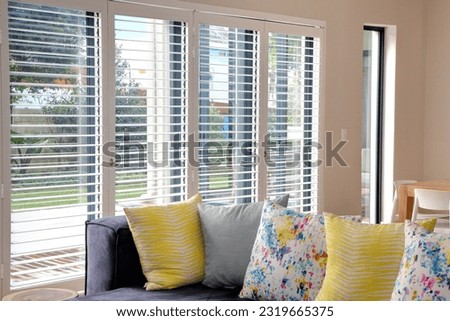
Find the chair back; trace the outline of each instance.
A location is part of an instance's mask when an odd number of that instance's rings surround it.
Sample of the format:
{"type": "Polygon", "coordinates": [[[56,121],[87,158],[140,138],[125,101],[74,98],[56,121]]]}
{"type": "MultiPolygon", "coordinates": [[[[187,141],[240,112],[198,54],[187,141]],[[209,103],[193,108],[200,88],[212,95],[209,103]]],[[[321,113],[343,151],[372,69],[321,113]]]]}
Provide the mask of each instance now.
{"type": "MultiPolygon", "coordinates": [[[[445,191],[426,189],[415,189],[414,192],[415,195],[414,200],[414,206],[412,216],[412,221],[417,220],[418,214],[444,214],[448,217],[450,210],[450,191],[445,191]]],[[[437,218],[442,218],[442,216],[437,216],[437,218]]]]}
{"type": "Polygon", "coordinates": [[[450,195],[450,191],[445,191],[426,189],[415,189],[414,194],[415,192],[415,201],[419,209],[426,209],[430,210],[448,212],[449,210],[450,195]]]}

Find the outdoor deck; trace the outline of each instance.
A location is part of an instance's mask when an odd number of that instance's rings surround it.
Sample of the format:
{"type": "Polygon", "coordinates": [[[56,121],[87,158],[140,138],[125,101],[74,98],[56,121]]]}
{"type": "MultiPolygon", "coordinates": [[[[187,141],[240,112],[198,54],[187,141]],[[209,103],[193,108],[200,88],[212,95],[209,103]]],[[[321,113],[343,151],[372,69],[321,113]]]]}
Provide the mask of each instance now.
{"type": "Polygon", "coordinates": [[[11,258],[11,282],[12,288],[17,287],[24,287],[36,284],[37,279],[40,283],[46,281],[55,281],[59,279],[66,279],[70,276],[76,277],[83,276],[85,272],[85,259],[84,248],[76,247],[61,250],[44,252],[28,255],[23,255],[11,258]]]}

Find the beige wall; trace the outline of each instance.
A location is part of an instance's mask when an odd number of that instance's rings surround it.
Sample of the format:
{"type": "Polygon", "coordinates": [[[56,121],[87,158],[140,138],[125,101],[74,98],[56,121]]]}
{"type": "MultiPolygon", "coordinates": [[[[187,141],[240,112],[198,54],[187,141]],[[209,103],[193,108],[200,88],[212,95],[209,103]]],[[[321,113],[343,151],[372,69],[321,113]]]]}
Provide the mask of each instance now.
{"type": "Polygon", "coordinates": [[[424,179],[450,178],[450,1],[446,0],[428,0],[427,17],[427,47],[425,85],[426,91],[424,110],[424,121],[425,125],[424,136],[424,179]]]}
{"type": "Polygon", "coordinates": [[[350,167],[342,168],[335,165],[324,170],[324,210],[342,213],[360,213],[360,174],[361,118],[362,32],[364,24],[397,25],[396,116],[395,155],[394,178],[422,178],[423,162],[423,143],[424,129],[422,108],[425,99],[423,94],[424,78],[424,36],[425,0],[226,0],[185,0],[183,1],[251,10],[322,20],[327,23],[326,34],[326,72],[325,131],[334,131],[336,139],[340,138],[341,129],[347,129],[349,142],[343,150],[343,155],[350,167]]]}

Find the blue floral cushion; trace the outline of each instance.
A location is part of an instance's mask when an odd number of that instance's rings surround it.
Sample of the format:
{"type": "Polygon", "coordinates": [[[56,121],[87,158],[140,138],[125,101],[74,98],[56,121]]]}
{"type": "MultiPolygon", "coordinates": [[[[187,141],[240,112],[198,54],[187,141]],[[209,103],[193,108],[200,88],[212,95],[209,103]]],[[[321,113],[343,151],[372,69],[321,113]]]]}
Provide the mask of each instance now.
{"type": "Polygon", "coordinates": [[[400,271],[395,284],[391,299],[400,301],[417,300],[423,301],[428,300],[439,301],[450,300],[450,234],[429,233],[424,227],[409,221],[405,223],[405,250],[400,267],[400,271]]]}
{"type": "MultiPolygon", "coordinates": [[[[244,280],[243,288],[240,293],[240,297],[258,300],[314,300],[321,287],[325,274],[327,258],[325,235],[324,218],[322,214],[306,214],[298,213],[292,210],[283,208],[271,202],[266,202],[264,206],[260,224],[244,280]]],[[[355,218],[360,221],[360,216],[355,218]]]]}

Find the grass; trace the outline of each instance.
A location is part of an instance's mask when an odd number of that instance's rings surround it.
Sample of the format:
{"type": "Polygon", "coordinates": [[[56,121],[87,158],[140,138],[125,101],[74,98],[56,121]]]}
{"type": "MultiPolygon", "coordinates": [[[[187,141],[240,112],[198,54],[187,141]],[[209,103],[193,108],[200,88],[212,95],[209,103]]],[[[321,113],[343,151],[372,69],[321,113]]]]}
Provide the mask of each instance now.
{"type": "Polygon", "coordinates": [[[211,176],[209,179],[210,190],[211,188],[212,190],[219,189],[225,189],[230,187],[229,184],[230,177],[226,174],[225,174],[221,176],[211,176]]]}
{"type": "Polygon", "coordinates": [[[38,191],[28,191],[12,192],[12,210],[20,210],[34,208],[41,208],[57,206],[68,205],[74,205],[86,202],[86,195],[77,195],[80,193],[85,193],[85,190],[81,192],[79,188],[58,188],[56,186],[54,190],[38,191]],[[22,200],[25,199],[32,198],[29,200],[22,200]],[[51,197],[53,198],[46,198],[51,197]]]}
{"type": "MultiPolygon", "coordinates": [[[[58,188],[56,185],[54,189],[44,190],[40,190],[20,191],[12,193],[12,210],[14,211],[35,208],[42,208],[58,206],[67,206],[87,203],[87,196],[82,194],[86,193],[86,188],[69,187],[67,188],[58,188]]],[[[125,183],[127,180],[144,178],[145,176],[141,174],[138,177],[135,173],[130,175],[122,175],[117,179],[117,183],[115,187],[117,201],[118,200],[130,199],[139,197],[147,191],[147,186],[146,182],[130,183],[125,183]]],[[[226,189],[230,187],[229,184],[230,176],[224,173],[224,175],[218,176],[213,176],[209,177],[209,186],[211,190],[226,189]]]]}
{"type": "MultiPolygon", "coordinates": [[[[58,206],[66,206],[84,204],[87,202],[87,195],[78,195],[81,194],[85,194],[87,190],[86,187],[69,187],[63,188],[56,186],[52,189],[20,191],[12,192],[12,202],[11,207],[13,211],[28,209],[42,208],[58,206]]],[[[144,192],[145,194],[147,186],[145,182],[140,183],[122,183],[115,186],[116,194],[116,199],[124,199],[140,197],[144,192]],[[133,189],[133,191],[128,190],[133,189]]],[[[136,179],[144,177],[142,176],[138,177],[135,175],[129,175],[118,178],[118,183],[131,179],[136,179]]],[[[41,184],[44,185],[45,181],[41,184]]]]}

